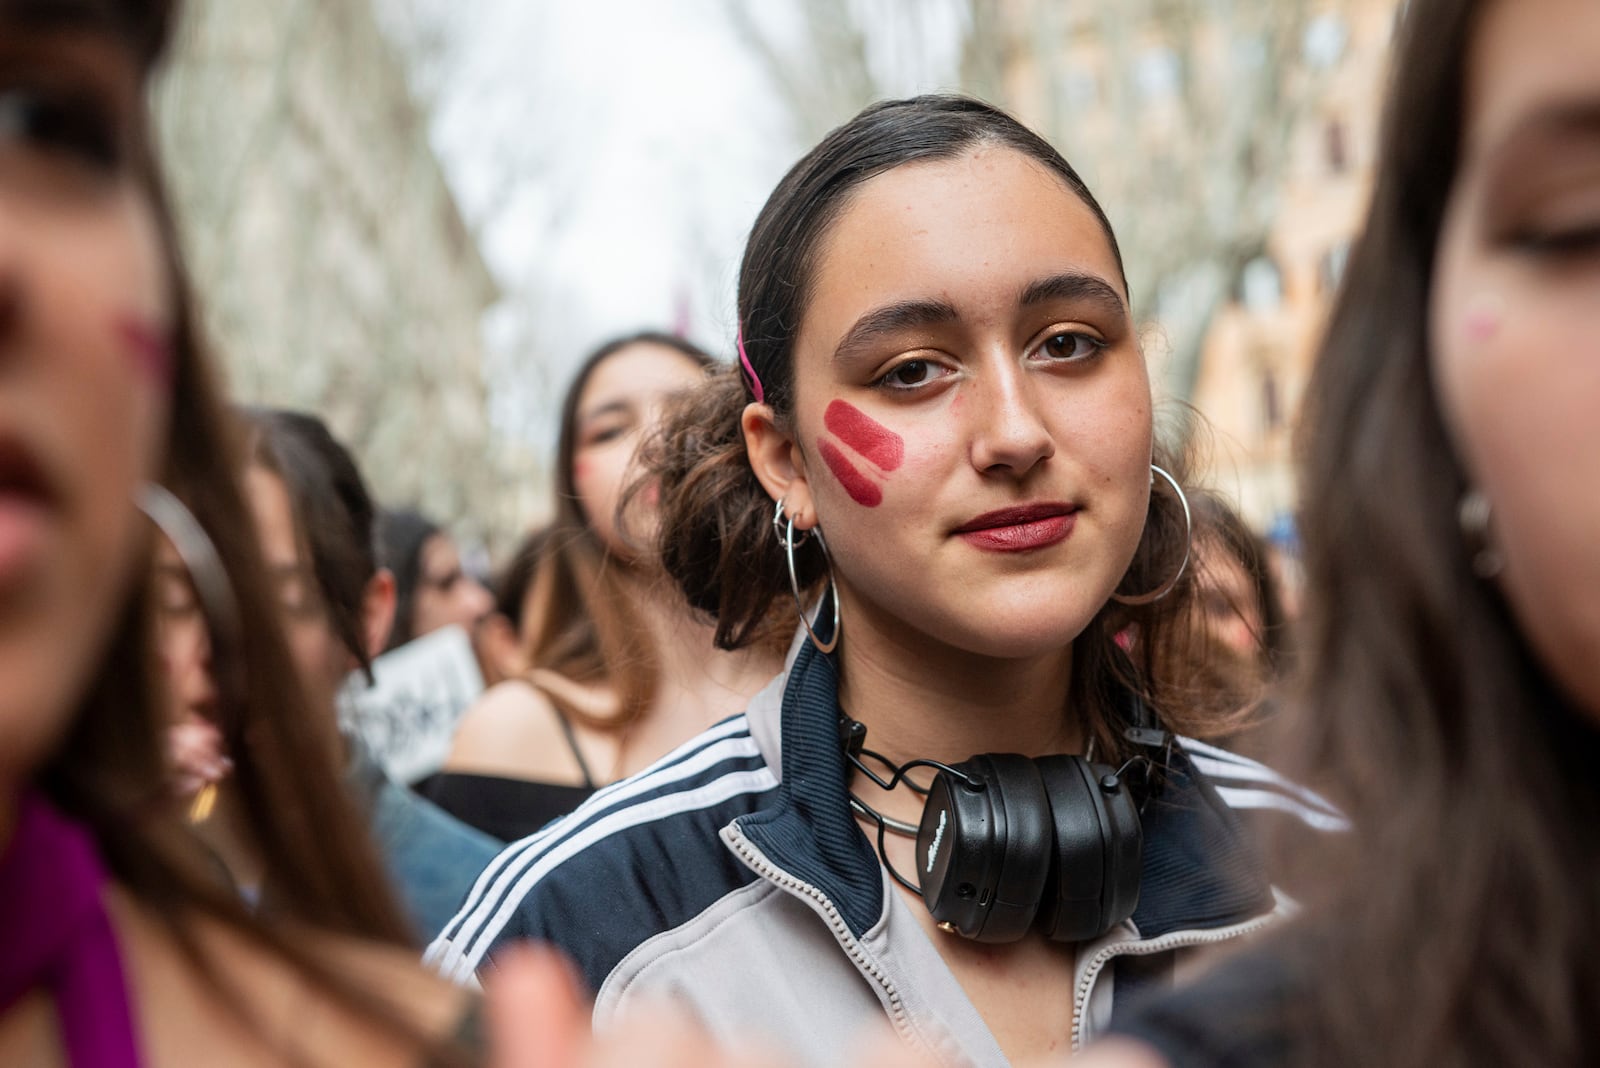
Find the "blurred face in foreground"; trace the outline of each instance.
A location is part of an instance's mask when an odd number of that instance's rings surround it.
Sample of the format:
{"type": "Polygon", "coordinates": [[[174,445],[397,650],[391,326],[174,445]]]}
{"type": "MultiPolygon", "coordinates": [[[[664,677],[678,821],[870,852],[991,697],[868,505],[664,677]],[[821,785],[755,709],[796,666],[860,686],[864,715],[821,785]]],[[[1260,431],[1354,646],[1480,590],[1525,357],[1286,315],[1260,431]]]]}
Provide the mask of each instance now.
{"type": "Polygon", "coordinates": [[[1498,580],[1526,637],[1555,680],[1593,715],[1600,717],[1600,297],[1600,5],[1590,0],[1500,0],[1486,5],[1469,58],[1463,151],[1438,250],[1431,314],[1435,381],[1446,419],[1468,474],[1493,507],[1491,535],[1505,562],[1498,580]]]}
{"type": "Polygon", "coordinates": [[[134,502],[139,486],[156,475],[170,404],[172,306],[169,279],[153,204],[133,167],[143,130],[143,97],[135,59],[113,39],[83,30],[44,31],[9,23],[0,13],[0,785],[21,781],[59,735],[93,670],[136,573],[143,525],[134,502]]]}

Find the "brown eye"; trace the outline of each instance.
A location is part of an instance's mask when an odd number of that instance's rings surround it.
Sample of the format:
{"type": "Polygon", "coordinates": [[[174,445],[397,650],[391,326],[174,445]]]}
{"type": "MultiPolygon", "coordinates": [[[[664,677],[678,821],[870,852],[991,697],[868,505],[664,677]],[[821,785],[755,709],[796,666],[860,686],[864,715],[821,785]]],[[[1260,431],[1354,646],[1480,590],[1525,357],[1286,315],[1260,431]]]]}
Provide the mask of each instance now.
{"type": "Polygon", "coordinates": [[[946,376],[950,372],[940,364],[930,360],[914,359],[901,363],[886,373],[874,384],[885,389],[906,391],[918,389],[946,376]]]}
{"type": "Polygon", "coordinates": [[[1049,361],[1066,362],[1074,362],[1089,359],[1096,355],[1106,347],[1104,342],[1085,334],[1076,332],[1065,332],[1048,337],[1040,347],[1040,355],[1049,361]]]}

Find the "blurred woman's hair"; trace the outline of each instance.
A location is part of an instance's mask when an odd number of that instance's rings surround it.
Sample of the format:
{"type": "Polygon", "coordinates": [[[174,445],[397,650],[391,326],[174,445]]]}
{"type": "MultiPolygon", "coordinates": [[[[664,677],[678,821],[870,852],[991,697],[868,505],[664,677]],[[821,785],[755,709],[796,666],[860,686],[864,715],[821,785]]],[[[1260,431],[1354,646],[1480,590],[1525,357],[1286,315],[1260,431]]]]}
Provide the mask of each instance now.
{"type": "Polygon", "coordinates": [[[320,600],[333,633],[366,673],[371,677],[371,657],[366,645],[364,615],[367,588],[378,570],[375,546],[375,506],[353,457],[333,436],[321,419],[306,412],[249,406],[240,410],[248,461],[277,476],[286,487],[302,556],[310,564],[320,600]]]}
{"type": "MultiPolygon", "coordinates": [[[[62,742],[38,773],[38,784],[57,806],[90,829],[115,879],[161,921],[191,965],[214,982],[245,1021],[251,1021],[252,992],[232,983],[199,938],[199,921],[218,922],[275,955],[342,1007],[424,1044],[418,1028],[379,992],[344,978],[307,944],[312,929],[397,945],[408,945],[413,937],[390,891],[358,812],[339,781],[339,770],[297,677],[277,616],[251,517],[237,480],[242,452],[218,382],[202,347],[175,229],[152,147],[147,117],[139,117],[136,131],[135,178],[154,206],[164,247],[172,296],[174,372],[163,481],[185,500],[211,538],[231,585],[243,626],[237,653],[248,694],[220,709],[220,727],[229,750],[248,745],[254,758],[235,772],[243,831],[272,875],[272,908],[253,915],[223,881],[177,814],[164,758],[169,712],[154,639],[151,585],[142,583],[121,607],[111,642],[62,742]]],[[[99,0],[66,3],[2,0],[0,20],[40,29],[104,34],[137,55],[147,80],[167,41],[175,14],[171,3],[99,0]]]]}
{"type": "Polygon", "coordinates": [[[491,587],[496,613],[507,620],[516,634],[523,634],[525,623],[525,605],[533,586],[539,566],[549,549],[551,534],[549,527],[542,527],[528,533],[518,545],[511,558],[494,578],[491,587]]]}
{"type": "MultiPolygon", "coordinates": [[[[1046,168],[1093,213],[1121,271],[1117,242],[1104,213],[1070,164],[1048,143],[1001,110],[967,97],[934,95],[875,104],[832,132],[789,171],[769,198],[754,224],[741,265],[737,310],[744,348],[781,429],[793,426],[794,342],[807,307],[828,233],[864,182],[902,165],[951,159],[986,146],[1018,152],[1046,168]]],[[[730,368],[679,402],[646,456],[661,485],[659,545],[664,565],[692,605],[715,619],[717,643],[735,649],[796,626],[784,553],[773,533],[774,504],[751,469],[741,425],[742,411],[755,397],[742,371],[730,368]]],[[[1139,607],[1108,602],[1075,642],[1070,704],[1083,711],[1101,758],[1115,762],[1129,752],[1121,712],[1123,690],[1134,688],[1174,731],[1212,735],[1220,709],[1203,687],[1191,686],[1196,634],[1191,620],[1192,576],[1186,571],[1167,597],[1139,607]],[[1132,627],[1139,634],[1129,659],[1116,640],[1132,627]]],[[[1131,596],[1154,591],[1170,581],[1184,556],[1186,532],[1182,509],[1163,481],[1153,481],[1147,528],[1120,589],[1131,596]]],[[[821,552],[811,543],[796,552],[803,590],[815,595],[825,578],[821,552]]],[[[1155,461],[1182,483],[1187,482],[1186,451],[1157,443],[1155,461]]]]}
{"type": "Polygon", "coordinates": [[[597,534],[577,492],[574,466],[578,443],[578,409],[583,392],[596,370],[609,358],[632,346],[644,344],[666,347],[704,368],[713,366],[712,356],[681,337],[649,330],[613,339],[590,353],[580,367],[562,402],[555,474],[556,515],[544,535],[542,554],[534,573],[522,623],[526,666],[549,670],[580,684],[604,684],[615,694],[615,710],[601,717],[552,692],[545,695],[571,720],[595,730],[624,731],[653,704],[659,682],[659,660],[650,635],[637,616],[633,601],[638,589],[623,582],[623,567],[597,534]]]}
{"type": "Polygon", "coordinates": [[[1477,0],[1411,0],[1398,36],[1369,216],[1354,248],[1306,398],[1303,524],[1308,589],[1306,715],[1298,724],[1299,774],[1341,803],[1355,827],[1340,855],[1323,858],[1328,911],[1308,912],[1310,991],[1304,1005],[1307,1055],[1327,1064],[1580,1064],[1600,1060],[1591,1013],[1600,1000],[1600,913],[1592,901],[1600,873],[1595,828],[1600,825],[1600,759],[1594,727],[1560,695],[1534,659],[1498,590],[1476,577],[1455,514],[1468,480],[1446,434],[1430,362],[1429,305],[1442,222],[1463,151],[1467,61],[1483,7],[1477,0]]]}

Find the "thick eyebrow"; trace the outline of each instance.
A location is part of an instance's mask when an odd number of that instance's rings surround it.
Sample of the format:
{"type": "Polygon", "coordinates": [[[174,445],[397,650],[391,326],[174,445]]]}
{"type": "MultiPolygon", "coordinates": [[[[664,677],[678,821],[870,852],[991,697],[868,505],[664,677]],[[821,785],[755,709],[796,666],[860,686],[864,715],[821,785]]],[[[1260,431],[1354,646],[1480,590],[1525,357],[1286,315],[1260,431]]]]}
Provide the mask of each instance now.
{"type": "Polygon", "coordinates": [[[900,301],[877,308],[861,316],[844,335],[835,350],[834,357],[836,361],[849,359],[881,338],[905,330],[957,321],[959,315],[955,307],[946,301],[929,299],[900,301]]]}
{"type": "Polygon", "coordinates": [[[585,425],[603,416],[615,414],[629,414],[630,406],[626,401],[618,400],[599,405],[580,414],[577,421],[580,426],[585,425]]]}
{"type": "Polygon", "coordinates": [[[1119,291],[1104,279],[1092,274],[1072,271],[1057,274],[1034,282],[1025,287],[1019,300],[1020,306],[1027,307],[1051,301],[1079,301],[1097,305],[1107,314],[1119,317],[1126,315],[1126,305],[1119,291]]]}
{"type": "Polygon", "coordinates": [[[1537,110],[1517,122],[1495,147],[1496,155],[1511,151],[1523,151],[1545,145],[1560,145],[1572,140],[1589,140],[1600,138],[1600,98],[1585,97],[1580,99],[1563,100],[1537,110]]]}

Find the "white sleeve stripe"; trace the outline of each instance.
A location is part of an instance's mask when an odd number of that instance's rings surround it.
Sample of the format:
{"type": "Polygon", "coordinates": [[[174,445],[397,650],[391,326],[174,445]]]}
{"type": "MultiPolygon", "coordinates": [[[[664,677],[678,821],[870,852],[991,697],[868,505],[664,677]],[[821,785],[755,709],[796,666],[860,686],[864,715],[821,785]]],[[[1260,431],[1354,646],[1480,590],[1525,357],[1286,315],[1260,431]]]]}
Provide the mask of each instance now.
{"type": "MultiPolygon", "coordinates": [[[[460,984],[479,964],[496,934],[505,927],[514,912],[543,877],[566,860],[613,835],[639,825],[671,816],[714,806],[743,793],[764,791],[776,785],[776,777],[768,767],[726,775],[692,791],[665,795],[613,813],[549,849],[520,876],[493,915],[473,917],[452,939],[442,937],[429,947],[425,960],[449,959],[446,977],[460,984]]],[[[477,911],[487,912],[493,897],[477,911]]]]}
{"type": "Polygon", "coordinates": [[[1196,754],[1190,754],[1190,761],[1215,784],[1220,785],[1223,780],[1233,780],[1242,782],[1267,784],[1292,796],[1308,806],[1322,810],[1327,815],[1337,817],[1342,816],[1337,808],[1314,792],[1286,778],[1264,765],[1247,766],[1227,763],[1196,754]]]}
{"type": "Polygon", "coordinates": [[[1215,786],[1216,791],[1223,801],[1236,809],[1275,809],[1295,816],[1313,828],[1325,831],[1345,831],[1349,829],[1348,821],[1341,817],[1332,816],[1304,805],[1282,794],[1271,791],[1215,786]]]}
{"type": "Polygon", "coordinates": [[[477,908],[484,896],[495,897],[508,878],[507,873],[520,865],[549,841],[572,831],[574,823],[580,823],[588,816],[609,806],[692,777],[725,760],[760,755],[755,740],[739,731],[744,722],[742,716],[717,732],[720,736],[708,744],[704,734],[696,741],[705,747],[677,763],[664,766],[660,762],[645,771],[607,786],[590,797],[572,813],[527,837],[507,845],[480,874],[457,912],[440,932],[447,936],[477,908]]]}

